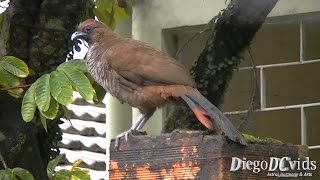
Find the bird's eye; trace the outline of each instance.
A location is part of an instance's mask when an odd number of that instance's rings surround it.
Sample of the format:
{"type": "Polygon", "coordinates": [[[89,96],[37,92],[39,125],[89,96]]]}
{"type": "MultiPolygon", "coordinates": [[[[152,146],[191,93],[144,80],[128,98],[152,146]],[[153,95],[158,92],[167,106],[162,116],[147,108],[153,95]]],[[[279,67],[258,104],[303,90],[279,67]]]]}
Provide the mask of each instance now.
{"type": "Polygon", "coordinates": [[[89,26],[88,26],[84,28],[84,32],[88,33],[93,29],[89,26]]]}

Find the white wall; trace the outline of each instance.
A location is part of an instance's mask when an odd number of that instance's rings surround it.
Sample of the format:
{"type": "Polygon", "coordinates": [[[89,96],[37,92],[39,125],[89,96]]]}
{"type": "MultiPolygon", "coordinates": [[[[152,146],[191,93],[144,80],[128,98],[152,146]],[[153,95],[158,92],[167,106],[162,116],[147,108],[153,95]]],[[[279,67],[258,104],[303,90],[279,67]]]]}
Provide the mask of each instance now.
{"type": "MultiPolygon", "coordinates": [[[[134,7],[132,27],[132,37],[135,39],[141,40],[148,43],[154,47],[161,49],[161,33],[162,29],[184,26],[190,26],[202,24],[206,24],[210,19],[216,15],[223,9],[227,7],[226,0],[137,0],[134,7]]],[[[320,11],[320,0],[280,0],[270,14],[269,17],[311,12],[320,11]]]]}

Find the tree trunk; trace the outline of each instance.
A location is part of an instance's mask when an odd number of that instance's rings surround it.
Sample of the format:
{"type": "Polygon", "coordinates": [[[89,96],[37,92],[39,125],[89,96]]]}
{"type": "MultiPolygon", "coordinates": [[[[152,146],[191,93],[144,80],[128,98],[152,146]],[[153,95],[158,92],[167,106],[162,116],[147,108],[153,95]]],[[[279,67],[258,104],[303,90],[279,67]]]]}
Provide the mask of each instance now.
{"type": "MultiPolygon", "coordinates": [[[[71,0],[67,1],[61,0],[11,0],[9,8],[6,11],[0,38],[0,56],[7,55],[12,55],[24,60],[30,68],[31,76],[27,79],[27,83],[32,83],[37,78],[43,74],[56,68],[56,66],[65,61],[65,55],[71,47],[70,35],[78,23],[87,18],[87,3],[91,0],[71,0]]],[[[35,179],[47,179],[46,170],[47,163],[51,156],[50,149],[55,146],[55,141],[59,140],[58,133],[57,123],[52,123],[48,134],[41,128],[37,119],[31,123],[25,123],[22,119],[20,111],[21,105],[21,99],[15,99],[7,95],[6,92],[0,92],[0,105],[1,109],[0,118],[0,152],[9,168],[20,167],[27,169],[34,175],[35,179]]]]}
{"type": "MultiPolygon", "coordinates": [[[[259,30],[265,19],[277,2],[279,0],[261,0],[257,1],[247,0],[231,0],[226,10],[213,19],[217,19],[216,23],[210,23],[212,30],[210,38],[207,40],[206,45],[192,69],[192,73],[200,91],[209,101],[218,106],[222,103],[224,94],[233,75],[234,70],[241,64],[241,53],[247,48],[254,37],[255,33],[259,30]]],[[[193,113],[189,109],[183,108],[177,108],[169,117],[166,123],[163,132],[170,132],[175,129],[187,129],[202,130],[206,128],[198,122],[194,117],[193,113]]]]}

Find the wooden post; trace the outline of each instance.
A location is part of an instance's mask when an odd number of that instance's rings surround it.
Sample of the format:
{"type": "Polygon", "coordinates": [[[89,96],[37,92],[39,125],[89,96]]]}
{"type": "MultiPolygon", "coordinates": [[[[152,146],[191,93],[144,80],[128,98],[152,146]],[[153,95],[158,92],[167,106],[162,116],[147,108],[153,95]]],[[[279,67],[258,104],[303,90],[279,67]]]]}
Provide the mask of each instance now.
{"type": "MultiPolygon", "coordinates": [[[[240,170],[234,171],[230,171],[232,161],[232,157],[236,157],[242,160],[261,161],[265,160],[270,166],[270,157],[289,157],[293,160],[302,159],[307,156],[308,150],[306,146],[299,146],[280,143],[277,141],[260,141],[252,142],[247,146],[243,146],[232,142],[221,135],[205,135],[201,132],[188,131],[176,132],[168,134],[162,134],[158,136],[129,136],[128,143],[121,139],[118,151],[114,146],[114,142],[111,143],[110,152],[110,163],[109,178],[114,179],[206,179],[259,179],[263,178],[272,179],[278,178],[267,173],[273,173],[282,172],[278,170],[273,171],[263,170],[257,173],[253,173],[253,169],[249,170],[242,170],[242,162],[240,170]]],[[[294,170],[289,173],[300,173],[300,171],[294,170]]],[[[253,168],[252,163],[249,167],[253,168]]],[[[299,177],[302,179],[305,177],[299,177]]]]}

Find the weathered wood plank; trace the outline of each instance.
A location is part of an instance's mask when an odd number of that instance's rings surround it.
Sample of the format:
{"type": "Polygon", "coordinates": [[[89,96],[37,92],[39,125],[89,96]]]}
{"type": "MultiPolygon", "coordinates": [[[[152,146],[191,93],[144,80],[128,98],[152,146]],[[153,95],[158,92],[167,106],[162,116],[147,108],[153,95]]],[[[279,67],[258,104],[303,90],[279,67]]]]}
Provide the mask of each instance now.
{"type": "Polygon", "coordinates": [[[294,160],[307,156],[308,149],[304,146],[297,146],[288,144],[258,143],[251,143],[246,147],[232,142],[221,135],[203,135],[202,132],[176,132],[169,134],[164,134],[157,136],[130,136],[128,142],[121,140],[119,150],[115,149],[114,142],[111,143],[110,152],[110,179],[267,179],[277,178],[267,176],[268,170],[262,170],[258,173],[254,173],[253,170],[246,170],[230,171],[232,157],[245,158],[248,160],[270,161],[270,157],[290,157],[294,160]]]}

